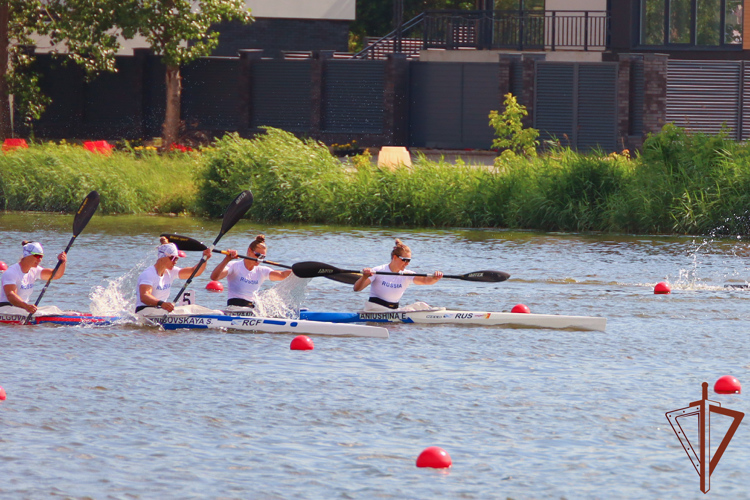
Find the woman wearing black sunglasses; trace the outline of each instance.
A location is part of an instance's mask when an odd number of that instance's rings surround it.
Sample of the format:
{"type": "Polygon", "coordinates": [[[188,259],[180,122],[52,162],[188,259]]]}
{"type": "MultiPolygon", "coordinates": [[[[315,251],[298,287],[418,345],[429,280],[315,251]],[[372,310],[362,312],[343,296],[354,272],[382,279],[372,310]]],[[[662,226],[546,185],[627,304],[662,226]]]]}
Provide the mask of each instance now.
{"type": "Polygon", "coordinates": [[[238,252],[234,250],[228,250],[228,254],[216,267],[211,274],[211,279],[217,281],[227,277],[228,291],[228,298],[227,305],[248,308],[254,308],[257,300],[257,292],[262,284],[267,279],[274,281],[280,281],[291,275],[291,270],[279,271],[259,264],[266,258],[267,248],[264,235],[258,235],[248,248],[248,256],[255,257],[258,261],[245,259],[238,261],[230,262],[237,258],[238,252]]]}
{"type": "MultiPolygon", "coordinates": [[[[179,256],[179,252],[175,244],[169,242],[166,237],[160,237],[160,245],[157,249],[158,257],[156,263],[148,268],[139,276],[137,284],[137,293],[136,312],[145,315],[158,313],[153,308],[163,309],[169,312],[173,311],[175,306],[167,301],[171,291],[172,282],[176,279],[189,279],[195,267],[180,268],[176,266],[179,256]]],[[[205,261],[195,274],[196,277],[201,275],[205,269],[205,261]]],[[[207,261],[211,256],[211,249],[205,249],[203,254],[207,261]]]]}
{"type": "MultiPolygon", "coordinates": [[[[444,274],[438,270],[430,277],[412,277],[413,272],[406,270],[412,256],[410,248],[402,243],[400,239],[396,239],[394,248],[391,253],[391,262],[374,268],[366,268],[362,270],[362,276],[354,285],[354,291],[359,292],[372,284],[369,298],[363,309],[367,312],[387,311],[399,308],[399,301],[404,292],[411,284],[420,285],[431,285],[437,283],[444,274]],[[377,275],[378,272],[393,272],[402,274],[397,276],[385,275],[377,275]]],[[[407,307],[413,310],[430,307],[425,303],[417,303],[407,307]]]]}

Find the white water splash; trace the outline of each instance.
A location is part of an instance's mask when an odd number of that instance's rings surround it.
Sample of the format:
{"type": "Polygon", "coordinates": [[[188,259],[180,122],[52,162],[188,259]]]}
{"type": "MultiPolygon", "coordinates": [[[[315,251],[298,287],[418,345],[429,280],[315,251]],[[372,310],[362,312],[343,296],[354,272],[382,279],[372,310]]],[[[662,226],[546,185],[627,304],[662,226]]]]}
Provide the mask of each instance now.
{"type": "Polygon", "coordinates": [[[727,250],[725,245],[726,241],[711,236],[700,241],[692,240],[695,247],[689,255],[692,261],[690,266],[679,270],[676,277],[667,275],[666,280],[673,289],[688,290],[725,290],[724,284],[728,281],[737,284],[747,283],[748,269],[744,260],[747,256],[747,244],[743,242],[741,236],[736,236],[734,244],[727,250]]]}
{"type": "Polygon", "coordinates": [[[91,301],[90,308],[93,315],[112,316],[132,315],[135,308],[136,298],[136,286],[138,278],[143,271],[153,263],[153,252],[150,252],[144,256],[138,264],[123,275],[113,279],[106,280],[104,285],[96,286],[91,292],[89,296],[91,301]]]}
{"type": "Polygon", "coordinates": [[[255,310],[258,316],[266,317],[285,318],[294,319],[299,318],[299,311],[306,295],[306,288],[311,279],[306,279],[300,278],[292,274],[281,282],[277,282],[273,287],[259,292],[255,310]]]}

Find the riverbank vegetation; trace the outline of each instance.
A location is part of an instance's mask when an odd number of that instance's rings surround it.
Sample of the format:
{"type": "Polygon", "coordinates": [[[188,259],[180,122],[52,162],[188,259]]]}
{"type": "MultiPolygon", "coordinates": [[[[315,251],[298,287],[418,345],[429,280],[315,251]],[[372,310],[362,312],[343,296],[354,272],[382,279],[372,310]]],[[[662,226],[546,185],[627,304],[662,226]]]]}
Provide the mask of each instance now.
{"type": "Polygon", "coordinates": [[[0,156],[0,206],[8,210],[72,211],[91,188],[101,191],[103,213],[186,212],[217,217],[240,190],[251,188],[256,201],[248,217],[262,222],[302,222],[357,225],[487,227],[523,228],[556,231],[601,231],[634,233],[745,234],[749,231],[747,209],[750,202],[750,146],[734,142],[724,134],[715,136],[693,133],[668,125],[660,134],[649,137],[641,154],[595,152],[583,154],[553,145],[537,157],[505,155],[493,167],[430,161],[421,156],[414,159],[412,167],[378,168],[367,153],[342,164],[325,145],[274,129],[250,141],[230,134],[198,152],[158,154],[130,149],[102,157],[72,145],[40,145],[0,156]]]}

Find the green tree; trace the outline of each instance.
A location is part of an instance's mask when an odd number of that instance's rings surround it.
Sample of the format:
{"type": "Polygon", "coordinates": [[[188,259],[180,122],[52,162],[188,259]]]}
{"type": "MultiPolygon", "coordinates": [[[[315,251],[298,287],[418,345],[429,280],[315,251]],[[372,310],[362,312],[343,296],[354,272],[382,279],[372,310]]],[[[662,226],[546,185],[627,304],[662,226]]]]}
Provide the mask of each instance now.
{"type": "Polygon", "coordinates": [[[536,149],[540,143],[537,139],[539,131],[533,128],[523,129],[522,119],[529,114],[525,106],[518,104],[516,97],[508,92],[503,103],[505,108],[502,114],[494,110],[489,113],[489,123],[495,130],[496,139],[492,142],[492,147],[504,149],[503,155],[522,154],[528,156],[536,156],[536,149]]]}
{"type": "Polygon", "coordinates": [[[30,69],[34,58],[26,48],[34,43],[33,34],[48,35],[52,43],[73,60],[82,65],[89,75],[105,70],[114,70],[114,56],[117,46],[116,36],[108,32],[114,28],[113,0],[6,0],[0,0],[0,141],[11,135],[10,95],[14,96],[15,106],[24,121],[28,123],[40,117],[50,99],[42,93],[38,83],[40,76],[30,69]]]}
{"type": "Polygon", "coordinates": [[[118,21],[125,37],[130,38],[138,34],[145,37],[154,53],[161,56],[166,69],[166,115],[162,130],[163,148],[168,148],[177,141],[180,121],[181,83],[180,67],[212,52],[218,44],[219,32],[210,30],[211,26],[227,21],[237,20],[247,24],[253,20],[244,0],[121,0],[119,10],[118,21]]]}

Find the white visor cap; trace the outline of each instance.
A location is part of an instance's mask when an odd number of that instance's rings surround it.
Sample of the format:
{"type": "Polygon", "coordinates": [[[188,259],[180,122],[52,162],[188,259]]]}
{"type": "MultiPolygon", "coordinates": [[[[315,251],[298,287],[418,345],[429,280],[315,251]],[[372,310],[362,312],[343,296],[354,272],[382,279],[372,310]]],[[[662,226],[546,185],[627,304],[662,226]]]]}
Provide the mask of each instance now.
{"type": "Polygon", "coordinates": [[[43,255],[44,253],[43,248],[41,244],[37,242],[30,242],[23,246],[23,257],[27,257],[33,255],[43,255]]]}
{"type": "Polygon", "coordinates": [[[178,250],[176,244],[171,243],[161,245],[157,248],[158,254],[158,258],[167,257],[173,257],[171,256],[179,257],[178,250]]]}

